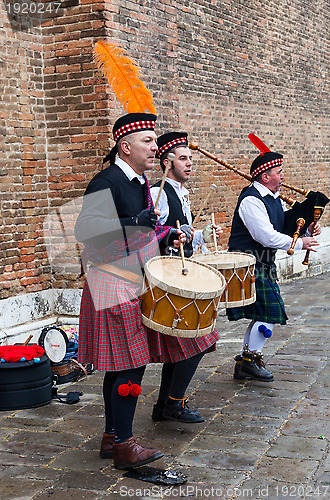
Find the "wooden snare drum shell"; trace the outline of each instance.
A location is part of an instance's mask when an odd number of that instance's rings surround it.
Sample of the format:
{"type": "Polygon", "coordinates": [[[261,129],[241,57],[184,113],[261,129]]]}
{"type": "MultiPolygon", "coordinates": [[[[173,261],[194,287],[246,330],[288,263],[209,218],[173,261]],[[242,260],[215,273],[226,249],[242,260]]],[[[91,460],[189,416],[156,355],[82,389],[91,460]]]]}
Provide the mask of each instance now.
{"type": "Polygon", "coordinates": [[[187,261],[188,275],[182,275],[181,259],[177,257],[155,257],[148,262],[145,267],[145,279],[144,288],[141,298],[142,321],[145,325],[154,330],[165,334],[180,337],[200,337],[206,335],[214,330],[220,298],[225,288],[225,281],[221,273],[206,264],[187,261]],[[209,289],[204,289],[201,283],[196,284],[196,290],[192,290],[192,280],[199,274],[208,276],[209,289]],[[172,274],[175,270],[175,280],[172,274]],[[154,267],[159,265],[161,270],[154,267]],[[211,277],[214,280],[210,283],[211,277]]]}
{"type": "Polygon", "coordinates": [[[254,255],[237,252],[231,252],[224,251],[220,252],[207,254],[200,254],[192,257],[192,260],[205,263],[213,267],[222,273],[226,281],[226,288],[221,298],[221,302],[224,302],[225,307],[229,308],[245,306],[253,303],[256,301],[255,278],[254,274],[256,259],[254,255]]]}

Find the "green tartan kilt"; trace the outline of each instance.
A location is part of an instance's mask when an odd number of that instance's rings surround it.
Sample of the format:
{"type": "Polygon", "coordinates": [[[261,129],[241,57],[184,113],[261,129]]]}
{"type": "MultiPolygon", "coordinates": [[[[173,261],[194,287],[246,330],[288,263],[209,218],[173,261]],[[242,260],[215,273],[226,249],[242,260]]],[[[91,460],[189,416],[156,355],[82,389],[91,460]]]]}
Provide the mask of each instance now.
{"type": "Polygon", "coordinates": [[[265,270],[256,267],[256,279],[255,283],[256,287],[256,302],[247,306],[226,309],[227,318],[231,321],[235,321],[244,318],[271,323],[285,325],[288,318],[285,311],[285,307],[281,296],[279,287],[277,283],[272,282],[268,274],[265,270]]]}

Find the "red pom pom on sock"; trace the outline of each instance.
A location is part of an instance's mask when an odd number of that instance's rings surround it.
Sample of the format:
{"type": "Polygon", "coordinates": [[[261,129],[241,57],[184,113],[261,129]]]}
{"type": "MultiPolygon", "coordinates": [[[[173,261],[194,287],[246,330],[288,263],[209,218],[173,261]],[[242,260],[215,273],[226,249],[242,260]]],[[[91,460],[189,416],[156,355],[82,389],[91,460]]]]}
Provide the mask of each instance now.
{"type": "Polygon", "coordinates": [[[129,395],[130,391],[130,386],[127,384],[121,384],[118,388],[118,393],[119,395],[124,397],[129,395]]]}
{"type": "Polygon", "coordinates": [[[129,394],[135,397],[138,397],[141,393],[142,392],[141,387],[137,384],[132,384],[129,380],[128,384],[122,384],[118,387],[118,391],[119,395],[124,397],[129,395],[129,394]]]}
{"type": "Polygon", "coordinates": [[[137,397],[141,394],[142,391],[140,386],[137,384],[132,384],[129,390],[131,395],[137,397]]]}

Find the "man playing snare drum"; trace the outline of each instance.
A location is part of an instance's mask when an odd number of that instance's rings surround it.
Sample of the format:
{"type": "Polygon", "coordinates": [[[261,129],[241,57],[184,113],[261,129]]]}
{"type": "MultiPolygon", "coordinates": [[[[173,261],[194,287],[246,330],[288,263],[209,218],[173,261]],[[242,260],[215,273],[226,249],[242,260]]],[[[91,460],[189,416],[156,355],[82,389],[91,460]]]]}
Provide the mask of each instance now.
{"type": "MultiPolygon", "coordinates": [[[[214,350],[215,344],[219,337],[219,333],[215,330],[211,333],[201,338],[178,338],[160,334],[168,346],[169,360],[154,351],[152,360],[164,363],[162,371],[161,384],[158,399],[153,409],[152,417],[153,421],[168,420],[175,420],[190,423],[202,422],[204,418],[196,411],[189,409],[184,399],[185,392],[204,354],[210,350],[214,350]],[[184,353],[185,360],[178,361],[179,353],[184,353]]],[[[184,185],[190,177],[192,169],[192,159],[187,140],[187,132],[169,132],[157,138],[158,149],[157,155],[160,161],[163,172],[170,161],[168,157],[169,153],[174,153],[174,158],[159,199],[158,209],[162,212],[159,220],[162,225],[176,227],[176,220],[180,221],[180,228],[186,235],[187,241],[184,247],[185,257],[191,257],[193,250],[206,243],[203,237],[208,231],[194,231],[192,227],[193,218],[190,210],[189,193],[184,185]]],[[[178,250],[169,245],[164,247],[164,239],[161,245],[163,253],[169,255],[179,255],[178,250]]],[[[151,194],[154,201],[158,198],[160,182],[151,187],[151,194]]],[[[222,230],[215,225],[216,235],[220,236],[222,230]]]]}
{"type": "MultiPolygon", "coordinates": [[[[113,133],[116,144],[104,161],[110,160],[110,165],[94,176],[88,185],[83,200],[83,205],[75,227],[75,234],[78,241],[83,243],[82,262],[85,268],[90,262],[81,302],[79,333],[79,361],[90,362],[99,370],[104,370],[103,392],[105,411],[105,431],[102,439],[100,452],[101,458],[114,459],[114,466],[119,469],[128,469],[149,463],[163,456],[162,452],[139,445],[132,434],[132,426],[140,387],[146,364],[150,361],[149,338],[141,319],[140,296],[144,263],[159,253],[159,242],[172,229],[161,227],[157,221],[158,211],[154,210],[148,182],[144,172],[153,169],[157,145],[154,131],[156,115],[143,113],[130,113],[119,118],[114,124],[113,133]]],[[[175,235],[180,234],[180,239],[185,241],[185,235],[179,231],[175,235]]],[[[153,342],[157,342],[158,334],[154,333],[153,342]]],[[[161,338],[158,343],[162,349],[161,338]]]]}

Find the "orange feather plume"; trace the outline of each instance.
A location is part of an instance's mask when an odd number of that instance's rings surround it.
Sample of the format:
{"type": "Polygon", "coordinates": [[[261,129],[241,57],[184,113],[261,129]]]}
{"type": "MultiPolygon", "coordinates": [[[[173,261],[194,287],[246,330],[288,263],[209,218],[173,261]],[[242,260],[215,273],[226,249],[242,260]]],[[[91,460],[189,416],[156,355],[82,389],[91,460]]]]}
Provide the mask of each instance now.
{"type": "Polygon", "coordinates": [[[106,78],[113,89],[119,102],[121,103],[128,113],[147,112],[156,114],[156,111],[151,93],[140,79],[141,74],[140,67],[125,54],[124,49],[111,43],[103,41],[99,41],[95,43],[94,52],[94,59],[98,67],[106,78]]]}

